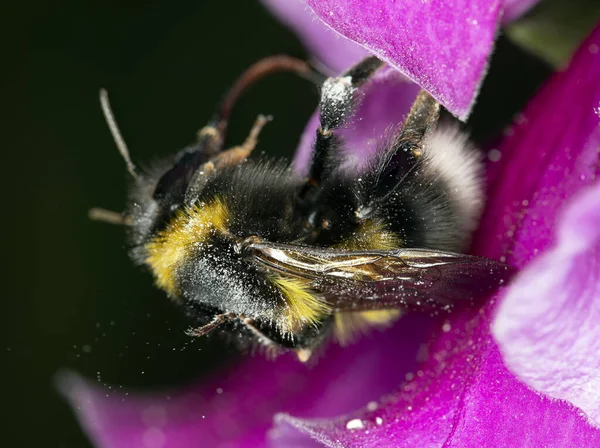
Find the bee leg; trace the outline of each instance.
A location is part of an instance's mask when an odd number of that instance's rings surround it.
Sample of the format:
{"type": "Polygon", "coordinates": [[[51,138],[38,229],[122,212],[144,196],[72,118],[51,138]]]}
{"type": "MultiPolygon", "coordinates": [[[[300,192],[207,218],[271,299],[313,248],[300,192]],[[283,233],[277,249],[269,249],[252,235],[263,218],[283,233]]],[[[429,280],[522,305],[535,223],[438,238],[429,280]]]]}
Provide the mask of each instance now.
{"type": "Polygon", "coordinates": [[[254,319],[250,318],[244,318],[240,320],[244,326],[253,334],[261,345],[268,347],[276,347],[277,345],[273,340],[268,337],[262,332],[254,325],[254,319]]]}
{"type": "Polygon", "coordinates": [[[339,145],[339,139],[333,134],[334,130],[342,125],[355,109],[356,101],[355,91],[368,80],[385,64],[375,57],[368,57],[340,76],[327,79],[322,86],[320,105],[320,125],[317,129],[313,155],[310,167],[308,184],[314,186],[320,185],[323,176],[328,172],[328,163],[335,150],[339,145]]]}
{"type": "Polygon", "coordinates": [[[217,169],[225,166],[236,165],[246,160],[250,155],[258,143],[258,137],[265,125],[273,119],[272,116],[259,115],[255,121],[246,140],[241,145],[233,147],[220,153],[207,163],[212,164],[212,168],[217,169]]]}
{"type": "MultiPolygon", "coordinates": [[[[262,129],[268,122],[272,120],[272,116],[259,115],[250,131],[248,136],[242,145],[233,147],[222,152],[218,152],[207,161],[202,164],[192,177],[185,195],[185,201],[190,204],[195,200],[205,184],[206,180],[217,170],[226,166],[233,166],[241,163],[246,160],[254,149],[258,141],[258,137],[262,129]]],[[[204,132],[209,133],[208,129],[218,132],[216,127],[204,127],[204,132]]],[[[220,145],[220,139],[217,143],[220,145]]]]}
{"type": "Polygon", "coordinates": [[[95,208],[88,210],[88,217],[90,220],[103,222],[105,223],[117,225],[124,225],[129,226],[133,225],[133,221],[131,217],[124,214],[101,208],[95,208]]]}
{"type": "Polygon", "coordinates": [[[221,131],[212,123],[210,123],[200,129],[197,133],[197,142],[194,148],[201,149],[207,154],[218,154],[222,147],[223,143],[224,137],[221,131]]]}
{"type": "Polygon", "coordinates": [[[236,80],[223,98],[217,112],[210,122],[197,132],[197,144],[206,154],[215,154],[221,151],[228,125],[229,118],[234,107],[242,94],[251,86],[270,74],[284,72],[291,72],[318,85],[322,83],[325,76],[316,70],[312,65],[305,61],[285,55],[276,55],[261,59],[246,69],[236,80]]]}
{"type": "Polygon", "coordinates": [[[415,147],[421,147],[426,137],[435,127],[438,121],[441,107],[439,103],[428,93],[424,90],[420,90],[403,125],[402,130],[397,140],[397,146],[405,143],[415,147]]]}
{"type": "Polygon", "coordinates": [[[381,164],[378,170],[379,174],[376,189],[376,197],[383,199],[391,195],[404,180],[415,171],[422,153],[424,143],[428,135],[434,130],[439,119],[441,105],[425,90],[421,90],[412,106],[399,134],[394,140],[392,145],[385,151],[385,155],[381,159],[381,164]]]}
{"type": "MultiPolygon", "coordinates": [[[[249,67],[238,77],[229,90],[224,96],[216,114],[207,125],[200,129],[197,134],[197,142],[191,150],[200,151],[209,157],[213,157],[222,151],[229,120],[233,108],[242,94],[252,85],[270,74],[282,72],[291,72],[318,85],[322,83],[325,76],[307,62],[302,60],[285,55],[276,55],[261,59],[249,67]]],[[[248,138],[243,145],[227,155],[224,159],[232,159],[232,163],[238,163],[246,159],[256,144],[256,138],[264,124],[271,119],[260,116],[252,129],[248,138]]]]}
{"type": "Polygon", "coordinates": [[[206,335],[219,326],[235,318],[235,315],[232,313],[226,313],[224,314],[220,314],[215,316],[212,321],[202,327],[190,329],[186,331],[186,335],[194,337],[200,337],[206,335]]]}

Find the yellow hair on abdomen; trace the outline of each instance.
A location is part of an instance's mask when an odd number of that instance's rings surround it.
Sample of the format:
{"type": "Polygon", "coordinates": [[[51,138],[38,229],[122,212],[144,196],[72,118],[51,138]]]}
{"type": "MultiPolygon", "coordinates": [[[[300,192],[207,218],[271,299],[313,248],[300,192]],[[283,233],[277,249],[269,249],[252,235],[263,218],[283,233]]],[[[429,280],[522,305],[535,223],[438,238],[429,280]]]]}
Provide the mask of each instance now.
{"type": "Polygon", "coordinates": [[[360,226],[352,235],[336,246],[338,248],[348,250],[389,250],[401,247],[402,242],[399,236],[394,233],[387,230],[384,223],[374,220],[369,219],[362,223],[360,226]]]}
{"type": "Polygon", "coordinates": [[[178,293],[176,282],[176,271],[181,264],[189,255],[194,246],[205,241],[214,232],[226,232],[229,215],[228,209],[221,199],[216,198],[209,202],[197,204],[178,211],[165,228],[145,246],[148,254],[145,263],[149,266],[155,277],[156,285],[175,297],[178,293]]]}
{"type": "Polygon", "coordinates": [[[308,282],[304,279],[298,278],[278,276],[274,276],[271,280],[281,293],[285,302],[286,307],[283,314],[283,323],[280,329],[285,332],[292,332],[303,325],[316,325],[321,322],[323,318],[331,312],[330,306],[320,298],[314,294],[308,282]]]}
{"type": "Polygon", "coordinates": [[[392,322],[400,317],[401,311],[397,309],[392,309],[390,310],[376,310],[364,311],[359,313],[360,317],[372,325],[388,325],[392,322]]]}
{"type": "Polygon", "coordinates": [[[342,345],[346,345],[356,340],[359,335],[365,333],[373,327],[387,327],[394,323],[402,314],[400,310],[394,309],[388,310],[376,310],[357,312],[339,312],[334,315],[334,333],[337,341],[342,345]]]}

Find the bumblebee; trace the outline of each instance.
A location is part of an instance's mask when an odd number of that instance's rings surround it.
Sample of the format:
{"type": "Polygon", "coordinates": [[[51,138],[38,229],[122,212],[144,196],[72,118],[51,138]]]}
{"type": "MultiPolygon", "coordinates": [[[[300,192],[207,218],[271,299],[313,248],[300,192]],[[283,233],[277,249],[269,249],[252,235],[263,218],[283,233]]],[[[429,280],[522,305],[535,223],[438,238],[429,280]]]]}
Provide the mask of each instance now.
{"type": "Polygon", "coordinates": [[[303,362],[332,334],[343,343],[365,328],[391,324],[405,311],[444,312],[462,304],[468,305],[501,285],[511,275],[511,268],[499,262],[462,253],[478,220],[483,203],[482,168],[478,154],[456,127],[440,124],[440,105],[427,92],[421,90],[403,124],[362,169],[349,167],[344,161],[344,142],[337,131],[351,118],[360,95],[360,89],[384,64],[370,56],[340,76],[322,81],[319,109],[320,121],[307,174],[303,176],[281,161],[248,159],[269,117],[259,116],[244,144],[225,150],[223,144],[229,113],[238,95],[255,80],[272,71],[291,70],[314,80],[320,76],[304,62],[281,56],[262,61],[249,69],[234,85],[216,117],[199,131],[197,142],[179,152],[166,166],[142,172],[135,167],[112,115],[105,90],[100,93],[103,110],[118,147],[134,180],[128,207],[122,215],[93,210],[95,218],[128,224],[133,261],[150,269],[157,286],[204,324],[188,332],[198,337],[218,327],[238,341],[254,341],[272,351],[294,350],[303,362]]]}

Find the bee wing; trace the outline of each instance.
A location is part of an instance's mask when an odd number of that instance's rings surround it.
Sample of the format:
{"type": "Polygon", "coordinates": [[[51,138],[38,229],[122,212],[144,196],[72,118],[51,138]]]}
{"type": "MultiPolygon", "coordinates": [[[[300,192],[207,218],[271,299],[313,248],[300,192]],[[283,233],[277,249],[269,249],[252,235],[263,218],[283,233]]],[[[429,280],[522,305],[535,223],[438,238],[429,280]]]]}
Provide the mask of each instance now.
{"type": "Polygon", "coordinates": [[[396,308],[421,310],[448,309],[462,303],[467,304],[492,292],[507,281],[515,271],[511,266],[486,258],[435,250],[410,248],[387,251],[351,251],[283,244],[259,242],[249,246],[257,263],[268,270],[306,279],[313,288],[321,292],[326,300],[337,311],[359,311],[396,308]]]}

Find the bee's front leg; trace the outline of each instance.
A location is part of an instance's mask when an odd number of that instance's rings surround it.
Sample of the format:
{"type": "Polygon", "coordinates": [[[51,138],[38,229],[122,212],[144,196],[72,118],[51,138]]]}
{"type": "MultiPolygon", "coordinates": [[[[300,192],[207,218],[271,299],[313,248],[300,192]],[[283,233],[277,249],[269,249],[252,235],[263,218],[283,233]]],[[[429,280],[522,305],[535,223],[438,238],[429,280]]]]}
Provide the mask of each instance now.
{"type": "Polygon", "coordinates": [[[307,189],[319,185],[324,177],[328,174],[330,161],[336,148],[341,144],[340,139],[333,134],[334,130],[344,124],[345,120],[354,112],[357,100],[356,93],[359,87],[366,83],[385,64],[375,57],[368,57],[338,77],[328,78],[324,83],[321,90],[320,111],[320,123],[316,133],[313,154],[309,170],[309,175],[307,183],[307,189]]]}

